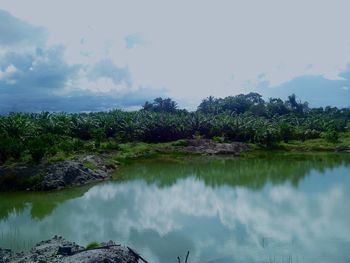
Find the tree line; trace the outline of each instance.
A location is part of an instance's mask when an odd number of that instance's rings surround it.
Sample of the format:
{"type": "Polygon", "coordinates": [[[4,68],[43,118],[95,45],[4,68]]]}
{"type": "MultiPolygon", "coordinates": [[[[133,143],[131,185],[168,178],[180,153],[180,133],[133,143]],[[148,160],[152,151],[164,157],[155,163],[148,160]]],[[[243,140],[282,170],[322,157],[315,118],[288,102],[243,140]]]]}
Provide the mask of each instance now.
{"type": "Polygon", "coordinates": [[[0,116],[0,161],[3,163],[10,159],[21,160],[29,157],[34,161],[38,162],[45,156],[51,156],[59,152],[71,153],[82,150],[109,149],[118,150],[118,143],[137,141],[156,143],[196,137],[220,139],[220,141],[238,141],[269,145],[283,141],[287,143],[291,140],[305,140],[323,137],[332,142],[336,142],[338,138],[338,133],[346,131],[350,116],[350,108],[327,107],[323,108],[310,108],[307,102],[298,101],[295,95],[290,95],[286,101],[276,98],[271,98],[266,102],[258,92],[221,98],[208,97],[201,102],[196,111],[190,112],[184,109],[179,109],[176,102],[169,98],[157,98],[152,102],[146,102],[140,111],[127,112],[117,109],[106,112],[78,113],[71,114],[42,112],[38,113],[11,113],[5,116],[0,116]]]}

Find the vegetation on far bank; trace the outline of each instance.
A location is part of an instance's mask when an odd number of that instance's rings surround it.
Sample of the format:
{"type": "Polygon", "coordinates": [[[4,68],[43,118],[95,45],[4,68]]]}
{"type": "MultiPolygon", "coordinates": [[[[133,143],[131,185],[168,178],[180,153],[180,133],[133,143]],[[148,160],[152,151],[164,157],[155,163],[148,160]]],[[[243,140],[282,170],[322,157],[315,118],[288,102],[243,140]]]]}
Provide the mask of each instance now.
{"type": "Polygon", "coordinates": [[[348,128],[350,117],[350,108],[339,109],[335,107],[317,108],[309,108],[307,103],[298,101],[294,95],[289,96],[288,100],[283,101],[274,97],[265,102],[257,92],[217,99],[212,97],[203,100],[194,113],[189,111],[177,108],[177,104],[170,99],[157,98],[151,103],[147,101],[140,111],[127,112],[116,110],[101,112],[72,114],[62,113],[12,113],[0,117],[0,164],[22,161],[40,162],[43,158],[50,162],[68,159],[79,153],[94,152],[114,152],[114,160],[120,160],[146,153],[153,153],[162,148],[184,144],[184,139],[197,138],[206,138],[221,142],[239,141],[249,143],[253,149],[258,149],[311,150],[325,151],[334,149],[335,145],[350,145],[350,137],[348,128]]]}

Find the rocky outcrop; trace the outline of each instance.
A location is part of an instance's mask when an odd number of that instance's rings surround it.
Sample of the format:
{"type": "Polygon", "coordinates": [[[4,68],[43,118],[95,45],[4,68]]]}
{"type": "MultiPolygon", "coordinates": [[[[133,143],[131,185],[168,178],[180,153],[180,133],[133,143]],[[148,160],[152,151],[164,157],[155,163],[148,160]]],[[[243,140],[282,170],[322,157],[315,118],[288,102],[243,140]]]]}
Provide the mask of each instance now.
{"type": "Polygon", "coordinates": [[[337,147],[336,147],[335,151],[337,152],[341,152],[350,153],[350,146],[339,146],[337,147]]]}
{"type": "Polygon", "coordinates": [[[111,171],[117,169],[116,165],[111,164],[107,165],[104,163],[107,158],[100,157],[92,155],[80,156],[73,160],[69,160],[52,163],[43,163],[39,164],[29,163],[18,164],[10,167],[0,167],[0,191],[23,190],[32,190],[36,191],[45,190],[53,190],[82,185],[89,183],[107,179],[111,171]]]}
{"type": "Polygon", "coordinates": [[[61,189],[67,187],[77,186],[104,179],[108,177],[108,174],[104,171],[95,171],[91,169],[85,167],[82,163],[75,161],[64,161],[50,165],[46,168],[41,181],[30,188],[32,190],[46,190],[61,189]]]}
{"type": "Polygon", "coordinates": [[[182,150],[182,151],[191,153],[206,154],[212,155],[217,154],[224,154],[239,155],[241,152],[249,149],[247,145],[243,143],[238,142],[230,143],[218,143],[208,139],[194,139],[192,140],[188,140],[187,142],[188,146],[185,146],[182,150]]]}
{"type": "Polygon", "coordinates": [[[86,249],[83,247],[72,242],[68,241],[61,237],[56,236],[49,240],[40,242],[28,252],[23,252],[17,253],[7,249],[0,249],[0,263],[18,263],[22,262],[31,263],[42,263],[46,262],[57,263],[106,263],[136,263],[140,257],[135,251],[127,247],[115,244],[112,240],[107,243],[101,243],[96,248],[90,249],[86,249]]]}

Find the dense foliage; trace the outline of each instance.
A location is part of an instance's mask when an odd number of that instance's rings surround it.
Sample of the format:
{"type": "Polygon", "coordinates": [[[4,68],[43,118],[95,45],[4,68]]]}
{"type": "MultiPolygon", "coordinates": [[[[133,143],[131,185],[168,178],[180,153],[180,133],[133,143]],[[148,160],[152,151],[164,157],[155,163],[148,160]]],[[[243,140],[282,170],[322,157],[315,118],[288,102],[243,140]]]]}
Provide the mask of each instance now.
{"type": "Polygon", "coordinates": [[[338,138],[338,132],[346,131],[350,115],[350,108],[340,109],[332,107],[310,109],[307,103],[297,102],[295,95],[291,95],[286,102],[280,99],[272,98],[266,103],[258,93],[250,93],[246,95],[240,95],[217,99],[212,97],[203,100],[195,113],[177,109],[177,104],[170,99],[157,98],[152,102],[146,102],[142,110],[131,112],[126,112],[119,110],[114,110],[107,112],[81,113],[77,114],[55,113],[14,113],[0,117],[0,161],[4,162],[9,159],[20,160],[24,155],[31,156],[32,160],[38,162],[45,156],[51,156],[59,152],[74,152],[87,147],[89,151],[103,147],[110,149],[118,149],[118,143],[129,141],[161,142],[193,137],[216,138],[220,137],[224,141],[243,141],[267,145],[282,141],[287,142],[291,140],[304,140],[323,137],[330,142],[336,142],[338,138]]]}

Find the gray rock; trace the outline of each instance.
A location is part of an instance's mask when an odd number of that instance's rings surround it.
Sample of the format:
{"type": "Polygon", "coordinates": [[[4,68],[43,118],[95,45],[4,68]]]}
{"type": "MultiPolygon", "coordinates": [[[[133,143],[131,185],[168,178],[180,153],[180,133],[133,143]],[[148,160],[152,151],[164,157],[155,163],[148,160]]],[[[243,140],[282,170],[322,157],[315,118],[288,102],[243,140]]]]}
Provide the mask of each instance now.
{"type": "Polygon", "coordinates": [[[67,187],[77,186],[100,180],[106,179],[109,175],[106,173],[93,171],[93,170],[86,168],[80,162],[72,161],[65,161],[57,163],[48,166],[45,171],[42,181],[32,187],[31,190],[46,190],[61,189],[67,187]]]}
{"type": "Polygon", "coordinates": [[[226,154],[237,155],[241,153],[241,152],[249,149],[247,145],[243,143],[238,142],[230,143],[217,143],[212,140],[206,139],[194,139],[192,140],[188,140],[188,146],[184,147],[183,151],[192,153],[205,154],[213,155],[216,154],[226,154]]]}
{"type": "Polygon", "coordinates": [[[39,164],[29,163],[20,163],[13,166],[0,166],[0,191],[23,190],[54,190],[81,185],[109,178],[109,174],[114,170],[117,169],[117,165],[106,165],[105,162],[110,156],[101,154],[101,156],[94,155],[78,156],[75,160],[58,162],[53,164],[45,162],[39,164]],[[89,169],[83,166],[86,163],[91,163],[96,169],[89,169]]]}
{"type": "Polygon", "coordinates": [[[341,152],[350,153],[350,146],[339,146],[337,147],[336,147],[335,151],[337,152],[341,152]]]}
{"type": "Polygon", "coordinates": [[[126,247],[118,245],[110,241],[104,245],[95,249],[87,250],[83,247],[59,237],[56,236],[49,240],[40,242],[28,252],[24,253],[16,253],[6,249],[0,249],[0,263],[18,263],[22,262],[31,263],[41,263],[45,262],[60,263],[104,263],[108,262],[113,263],[134,263],[138,262],[138,257],[136,254],[126,247]]]}
{"type": "Polygon", "coordinates": [[[130,252],[126,247],[120,246],[113,246],[106,248],[101,248],[90,250],[84,251],[73,255],[69,257],[64,258],[62,262],[76,262],[97,263],[123,263],[121,262],[129,263],[138,262],[137,256],[130,252]]]}
{"type": "Polygon", "coordinates": [[[0,248],[0,263],[10,262],[10,260],[13,256],[14,254],[11,250],[7,249],[4,249],[0,248]]]}

